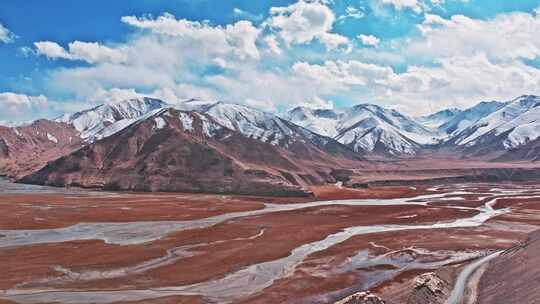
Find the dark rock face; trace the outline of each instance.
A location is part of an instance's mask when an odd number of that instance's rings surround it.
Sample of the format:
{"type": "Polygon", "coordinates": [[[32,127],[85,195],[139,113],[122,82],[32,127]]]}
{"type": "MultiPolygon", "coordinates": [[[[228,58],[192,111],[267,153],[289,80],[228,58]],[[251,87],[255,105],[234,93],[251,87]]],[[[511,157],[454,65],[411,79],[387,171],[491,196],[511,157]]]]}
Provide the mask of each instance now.
{"type": "Polygon", "coordinates": [[[0,139],[0,157],[3,158],[8,158],[9,156],[9,148],[7,144],[4,139],[0,139]]]}
{"type": "Polygon", "coordinates": [[[351,170],[341,169],[335,169],[337,170],[332,170],[331,175],[333,177],[338,181],[342,182],[346,182],[350,180],[350,177],[355,173],[351,170]]]}
{"type": "Polygon", "coordinates": [[[495,160],[499,161],[507,161],[526,160],[536,162],[540,160],[540,139],[536,139],[518,147],[514,149],[509,150],[505,153],[500,156],[495,160]]]}
{"type": "MultiPolygon", "coordinates": [[[[134,124],[114,135],[87,146],[75,152],[50,163],[41,170],[22,178],[20,182],[60,186],[74,186],[91,187],[112,190],[203,192],[288,196],[303,196],[310,195],[303,186],[325,182],[315,170],[321,170],[319,163],[325,162],[331,165],[333,157],[316,147],[305,144],[304,148],[310,150],[309,158],[303,158],[298,153],[246,137],[234,131],[224,128],[204,114],[166,109],[156,115],[134,124]],[[192,120],[189,126],[184,125],[179,116],[192,120]],[[164,122],[157,126],[156,119],[164,122]],[[207,130],[213,130],[210,137],[207,130]]],[[[326,172],[330,169],[322,167],[326,172]]]]}

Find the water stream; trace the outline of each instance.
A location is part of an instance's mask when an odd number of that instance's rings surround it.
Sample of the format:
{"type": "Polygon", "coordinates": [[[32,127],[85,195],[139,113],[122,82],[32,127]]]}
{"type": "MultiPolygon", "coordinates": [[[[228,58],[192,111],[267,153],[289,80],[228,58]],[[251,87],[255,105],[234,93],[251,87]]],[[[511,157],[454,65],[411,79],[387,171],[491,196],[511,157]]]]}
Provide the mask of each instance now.
{"type": "Polygon", "coordinates": [[[457,278],[450,296],[444,304],[462,304],[465,291],[465,287],[467,284],[469,279],[474,272],[479,268],[485,264],[498,257],[503,252],[496,252],[492,254],[479,259],[471,263],[464,268],[458,276],[457,278]]]}
{"type": "Polygon", "coordinates": [[[171,233],[191,229],[201,229],[213,226],[230,220],[244,217],[255,216],[278,212],[291,211],[307,208],[338,205],[345,206],[385,206],[408,205],[427,205],[427,201],[432,200],[444,201],[450,199],[447,195],[456,195],[473,194],[468,192],[458,191],[452,193],[424,195],[413,198],[403,198],[384,200],[375,199],[353,200],[341,200],[325,201],[291,204],[265,204],[265,209],[228,213],[202,219],[183,221],[150,221],[115,223],[81,223],[66,227],[50,229],[15,230],[0,230],[0,248],[18,246],[65,242],[79,240],[102,240],[108,244],[126,245],[141,244],[159,239],[171,233]]]}
{"type": "MultiPolygon", "coordinates": [[[[480,226],[490,219],[502,214],[508,213],[510,209],[494,209],[494,205],[499,198],[494,198],[481,207],[477,208],[478,214],[468,218],[457,219],[453,221],[421,225],[382,225],[349,227],[340,232],[329,235],[321,240],[302,245],[293,250],[287,257],[252,265],[220,278],[196,284],[181,286],[176,286],[138,290],[90,291],[81,291],[42,289],[16,289],[6,291],[2,297],[8,299],[23,303],[59,302],[72,304],[93,303],[110,303],[120,301],[135,301],[175,295],[199,295],[220,303],[226,303],[240,298],[244,298],[256,293],[272,285],[274,281],[291,275],[300,264],[310,255],[324,250],[349,239],[354,236],[383,232],[429,229],[467,228],[480,226]]],[[[401,200],[395,200],[396,203],[401,204],[401,200]]],[[[301,204],[305,206],[312,204],[301,204]]],[[[289,205],[288,208],[295,208],[289,205]]],[[[324,205],[322,201],[318,203],[324,205]]],[[[385,204],[389,205],[387,200],[385,204]]]]}
{"type": "MultiPolygon", "coordinates": [[[[219,303],[226,303],[251,296],[272,285],[276,280],[290,276],[309,255],[322,251],[341,243],[355,236],[375,233],[399,231],[479,227],[492,218],[510,212],[508,208],[494,209],[497,200],[525,193],[526,190],[519,189],[511,193],[504,193],[504,197],[494,197],[479,208],[466,207],[478,211],[474,216],[443,222],[429,224],[354,226],[327,236],[320,240],[301,245],[293,250],[284,258],[254,264],[219,278],[191,285],[131,290],[112,290],[90,291],[56,289],[24,288],[13,289],[0,292],[0,297],[21,303],[32,303],[55,302],[72,304],[95,303],[109,303],[121,301],[140,301],[168,296],[189,295],[196,295],[205,297],[219,303]]],[[[412,198],[327,201],[295,204],[265,204],[265,208],[260,210],[230,213],[197,220],[117,223],[83,223],[63,228],[35,230],[0,230],[0,247],[24,246],[29,245],[77,240],[99,239],[109,243],[122,245],[143,243],[158,239],[172,232],[190,229],[199,229],[209,227],[232,219],[307,208],[337,205],[354,206],[378,206],[417,205],[426,206],[433,201],[455,200],[455,196],[479,193],[463,191],[425,195],[412,198]]],[[[132,271],[140,272],[181,257],[186,248],[179,247],[168,252],[167,256],[128,268],[113,270],[106,273],[106,277],[111,278],[125,275],[132,271]]],[[[79,276],[91,280],[100,273],[73,273],[66,269],[61,269],[69,277],[75,278],[79,276]]],[[[484,259],[468,266],[469,273],[462,273],[458,279],[460,285],[481,263],[484,259]]],[[[529,195],[521,195],[520,198],[539,198],[538,193],[529,195]]],[[[463,206],[445,206],[445,208],[463,209],[463,206]]],[[[258,234],[247,238],[257,238],[265,232],[261,230],[258,234]]]]}

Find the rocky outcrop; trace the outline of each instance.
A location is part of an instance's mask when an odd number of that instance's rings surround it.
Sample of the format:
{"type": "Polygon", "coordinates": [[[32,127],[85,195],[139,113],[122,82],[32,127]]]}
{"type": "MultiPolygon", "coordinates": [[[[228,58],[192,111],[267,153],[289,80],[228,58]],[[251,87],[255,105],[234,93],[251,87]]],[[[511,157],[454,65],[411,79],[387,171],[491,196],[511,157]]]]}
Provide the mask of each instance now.
{"type": "Polygon", "coordinates": [[[431,304],[444,303],[450,294],[452,289],[451,283],[447,279],[442,277],[441,273],[436,273],[432,272],[423,274],[417,277],[414,282],[414,288],[407,302],[409,304],[431,304]]]}
{"type": "Polygon", "coordinates": [[[376,295],[369,292],[370,291],[366,291],[364,292],[360,292],[350,296],[340,301],[335,303],[336,304],[385,304],[386,302],[376,295]]]}

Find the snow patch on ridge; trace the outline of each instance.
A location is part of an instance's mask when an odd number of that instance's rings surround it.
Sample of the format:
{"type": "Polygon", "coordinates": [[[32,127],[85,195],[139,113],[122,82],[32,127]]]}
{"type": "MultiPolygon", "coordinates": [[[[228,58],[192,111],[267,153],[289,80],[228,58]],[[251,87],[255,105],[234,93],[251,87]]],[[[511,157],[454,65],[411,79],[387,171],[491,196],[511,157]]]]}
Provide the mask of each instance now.
{"type": "Polygon", "coordinates": [[[182,112],[179,113],[179,118],[182,124],[183,129],[188,132],[193,132],[193,119],[189,114],[182,112]]]}
{"type": "Polygon", "coordinates": [[[156,129],[163,129],[167,124],[165,120],[161,117],[156,117],[154,120],[156,125],[156,129]]]}
{"type": "Polygon", "coordinates": [[[198,113],[196,113],[200,119],[202,123],[202,131],[204,136],[210,138],[211,138],[217,135],[218,131],[222,130],[223,128],[224,127],[208,119],[205,115],[198,113]]]}
{"type": "Polygon", "coordinates": [[[56,137],[49,133],[47,133],[47,136],[48,140],[56,144],[58,144],[59,141],[58,140],[56,137]]]}

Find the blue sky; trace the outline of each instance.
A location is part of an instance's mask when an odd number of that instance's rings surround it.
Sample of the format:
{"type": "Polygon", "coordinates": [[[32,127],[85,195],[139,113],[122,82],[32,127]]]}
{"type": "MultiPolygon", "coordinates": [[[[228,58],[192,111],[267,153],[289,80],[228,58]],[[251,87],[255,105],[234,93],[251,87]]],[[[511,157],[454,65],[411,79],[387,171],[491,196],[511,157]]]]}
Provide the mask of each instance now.
{"type": "Polygon", "coordinates": [[[468,0],[302,0],[298,1],[134,0],[129,1],[3,0],[0,9],[0,108],[0,120],[22,121],[44,116],[50,117],[112,100],[144,95],[159,97],[173,103],[192,98],[227,100],[277,112],[301,105],[316,107],[340,107],[366,102],[396,108],[412,115],[422,114],[447,107],[467,107],[481,100],[509,99],[522,94],[540,94],[540,42],[536,36],[540,29],[540,18],[536,12],[540,6],[540,1],[468,0]]]}

